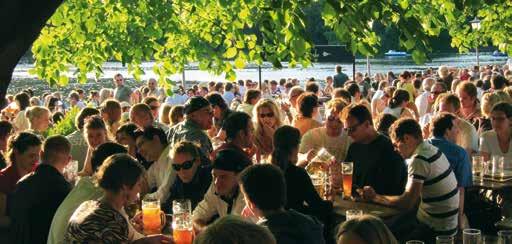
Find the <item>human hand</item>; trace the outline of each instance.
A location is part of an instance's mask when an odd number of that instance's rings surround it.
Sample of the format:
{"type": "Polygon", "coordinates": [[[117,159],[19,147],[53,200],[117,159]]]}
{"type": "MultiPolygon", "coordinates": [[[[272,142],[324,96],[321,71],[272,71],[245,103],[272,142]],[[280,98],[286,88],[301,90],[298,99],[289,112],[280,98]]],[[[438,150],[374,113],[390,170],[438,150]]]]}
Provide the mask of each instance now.
{"type": "Polygon", "coordinates": [[[374,189],[370,186],[364,186],[361,190],[361,188],[356,189],[357,192],[363,201],[373,201],[373,200],[376,196],[377,195],[374,189]]]}
{"type": "Polygon", "coordinates": [[[143,233],[143,225],[142,212],[137,212],[133,218],[131,220],[132,225],[139,233],[143,233]]]}

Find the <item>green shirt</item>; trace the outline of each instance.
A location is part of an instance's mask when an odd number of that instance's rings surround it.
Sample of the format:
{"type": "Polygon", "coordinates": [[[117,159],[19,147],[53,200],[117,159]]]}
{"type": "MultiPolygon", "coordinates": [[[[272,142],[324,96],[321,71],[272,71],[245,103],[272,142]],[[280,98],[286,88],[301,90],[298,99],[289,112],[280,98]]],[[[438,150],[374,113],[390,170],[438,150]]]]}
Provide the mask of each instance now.
{"type": "Polygon", "coordinates": [[[59,244],[64,243],[64,237],[66,233],[69,220],[72,215],[79,206],[84,202],[90,200],[95,200],[101,198],[103,194],[103,190],[100,188],[95,186],[92,181],[91,177],[82,177],[77,181],[76,185],[63,201],[57,210],[52,221],[48,237],[48,244],[59,244]]]}

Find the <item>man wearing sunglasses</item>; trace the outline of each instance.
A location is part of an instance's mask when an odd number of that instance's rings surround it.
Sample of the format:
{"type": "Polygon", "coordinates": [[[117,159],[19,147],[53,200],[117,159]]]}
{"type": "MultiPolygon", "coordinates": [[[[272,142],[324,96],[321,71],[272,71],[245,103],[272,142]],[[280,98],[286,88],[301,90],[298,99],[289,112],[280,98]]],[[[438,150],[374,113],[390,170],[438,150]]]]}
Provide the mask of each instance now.
{"type": "Polygon", "coordinates": [[[245,154],[233,149],[226,149],[219,152],[214,160],[212,173],[213,179],[212,183],[204,196],[204,198],[197,206],[194,210],[192,217],[195,229],[199,231],[203,230],[213,219],[216,216],[222,217],[229,214],[240,215],[245,206],[245,202],[242,194],[240,193],[238,183],[238,176],[241,171],[251,164],[251,161],[247,158],[245,154]]]}
{"type": "Polygon", "coordinates": [[[203,155],[210,155],[213,150],[211,142],[208,136],[205,132],[205,130],[209,130],[213,125],[213,109],[209,102],[204,98],[199,96],[195,96],[188,99],[184,106],[185,120],[174,126],[168,132],[167,137],[170,144],[173,145],[180,141],[190,141],[199,144],[203,155]]]}
{"type": "Polygon", "coordinates": [[[352,104],[342,110],[342,118],[346,131],[353,141],[349,147],[345,161],[354,163],[353,175],[353,188],[358,188],[364,186],[372,186],[377,193],[388,195],[400,195],[404,191],[407,178],[407,172],[406,165],[403,159],[395,150],[389,138],[379,133],[375,130],[370,112],[367,107],[361,104],[352,104]]]}
{"type": "Polygon", "coordinates": [[[165,212],[172,214],[172,201],[178,199],[190,199],[193,210],[197,205],[203,199],[206,192],[210,186],[212,179],[211,168],[211,164],[201,164],[200,148],[192,142],[184,142],[186,141],[175,144],[171,152],[173,160],[171,166],[178,176],[170,188],[169,197],[162,207],[165,212]]]}

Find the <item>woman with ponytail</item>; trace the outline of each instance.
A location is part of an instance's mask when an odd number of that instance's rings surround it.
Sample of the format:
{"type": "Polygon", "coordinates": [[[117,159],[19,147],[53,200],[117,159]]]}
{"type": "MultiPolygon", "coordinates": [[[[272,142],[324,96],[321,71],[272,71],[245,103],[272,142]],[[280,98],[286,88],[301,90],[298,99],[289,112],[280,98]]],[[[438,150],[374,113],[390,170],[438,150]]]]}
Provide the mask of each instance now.
{"type": "Polygon", "coordinates": [[[287,191],[287,200],[286,209],[293,209],[305,214],[312,215],[318,218],[326,224],[328,221],[328,216],[332,214],[332,202],[322,200],[315,189],[311,180],[305,169],[296,166],[298,159],[298,151],[301,138],[299,129],[289,126],[282,126],[275,131],[273,138],[274,149],[272,153],[272,158],[271,162],[282,170],[285,176],[287,191]]]}
{"type": "Polygon", "coordinates": [[[410,103],[409,101],[410,97],[409,92],[403,89],[397,89],[393,94],[392,98],[389,100],[388,105],[384,110],[383,113],[386,114],[390,114],[396,117],[397,118],[411,118],[418,119],[416,118],[418,117],[414,116],[414,112],[409,108],[408,107],[410,103]]]}

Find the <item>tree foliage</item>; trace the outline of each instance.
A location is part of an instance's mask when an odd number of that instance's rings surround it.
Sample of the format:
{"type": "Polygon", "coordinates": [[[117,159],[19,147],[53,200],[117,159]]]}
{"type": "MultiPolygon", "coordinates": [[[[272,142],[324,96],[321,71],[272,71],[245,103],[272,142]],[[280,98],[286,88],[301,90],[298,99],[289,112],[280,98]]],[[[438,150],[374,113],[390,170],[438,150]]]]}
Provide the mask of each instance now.
{"type": "Polygon", "coordinates": [[[36,62],[32,72],[54,84],[66,85],[68,81],[68,73],[72,67],[77,78],[84,83],[90,71],[100,77],[103,63],[110,60],[117,60],[127,66],[129,72],[137,79],[144,73],[141,62],[155,60],[154,70],[162,84],[172,85],[167,75],[181,72],[186,64],[197,61],[200,69],[212,71],[216,74],[225,73],[225,79],[236,80],[235,69],[243,68],[249,63],[261,64],[264,60],[270,62],[278,69],[283,61],[289,62],[292,67],[296,65],[309,66],[313,60],[310,52],[315,38],[311,32],[318,33],[316,29],[307,26],[312,19],[306,17],[305,10],[321,7],[321,18],[339,42],[346,43],[355,54],[374,55],[378,50],[380,39],[368,23],[373,21],[384,27],[394,27],[401,47],[412,52],[413,59],[418,62],[424,62],[431,51],[430,39],[440,34],[442,30],[447,30],[452,38],[452,45],[463,51],[476,45],[476,41],[491,42],[512,53],[510,30],[512,10],[510,1],[442,0],[236,0],[69,0],[64,2],[51,18],[32,48],[36,62]],[[471,31],[467,21],[476,14],[482,19],[482,28],[478,34],[471,31]],[[479,38],[482,34],[489,38],[479,38]]]}

